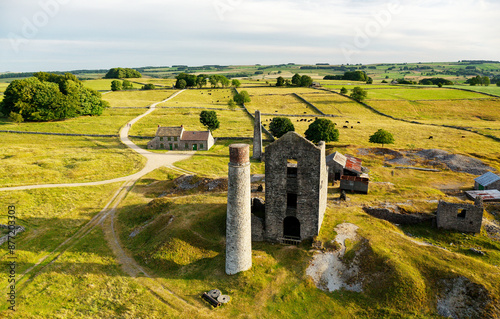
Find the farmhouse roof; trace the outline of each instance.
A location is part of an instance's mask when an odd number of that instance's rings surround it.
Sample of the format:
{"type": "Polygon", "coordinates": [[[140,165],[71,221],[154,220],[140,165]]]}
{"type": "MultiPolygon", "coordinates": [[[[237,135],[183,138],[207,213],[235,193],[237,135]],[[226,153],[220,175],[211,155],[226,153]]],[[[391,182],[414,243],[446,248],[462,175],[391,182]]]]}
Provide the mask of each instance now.
{"type": "Polygon", "coordinates": [[[182,133],[184,129],[183,126],[178,126],[180,127],[158,127],[157,131],[156,136],[165,137],[172,136],[170,137],[181,136],[182,133]]]}
{"type": "Polygon", "coordinates": [[[209,139],[210,135],[210,131],[184,131],[183,135],[182,133],[181,141],[206,141],[209,139]]]}
{"type": "Polygon", "coordinates": [[[483,186],[487,186],[491,184],[500,180],[500,176],[497,175],[491,172],[488,172],[475,179],[475,181],[479,184],[483,186]]]}
{"type": "Polygon", "coordinates": [[[347,159],[344,155],[338,152],[334,152],[326,157],[326,162],[327,164],[333,161],[337,162],[339,164],[343,167],[345,167],[347,159]]]}

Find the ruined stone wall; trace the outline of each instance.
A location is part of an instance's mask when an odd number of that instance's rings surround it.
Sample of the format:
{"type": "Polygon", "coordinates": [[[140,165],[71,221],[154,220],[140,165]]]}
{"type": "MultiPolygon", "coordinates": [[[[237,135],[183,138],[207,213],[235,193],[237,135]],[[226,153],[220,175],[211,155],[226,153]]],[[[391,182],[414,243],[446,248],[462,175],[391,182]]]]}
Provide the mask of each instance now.
{"type": "Polygon", "coordinates": [[[368,214],[374,217],[388,221],[395,224],[406,225],[413,225],[421,223],[432,220],[435,217],[431,216],[427,216],[411,214],[401,214],[390,210],[386,208],[376,208],[364,207],[363,210],[368,214]]]}
{"type": "Polygon", "coordinates": [[[326,208],[327,172],[325,161],[325,151],[324,144],[318,147],[294,132],[289,132],[266,148],[265,168],[266,176],[266,202],[265,239],[271,241],[277,241],[283,237],[284,219],[289,216],[297,218],[300,223],[300,235],[301,239],[311,238],[318,235],[326,208]],[[289,159],[296,160],[297,164],[296,177],[287,176],[287,163],[289,159]],[[296,208],[288,207],[287,193],[297,194],[296,208]]]}
{"type": "Polygon", "coordinates": [[[481,229],[483,213],[483,204],[481,199],[477,198],[474,205],[464,204],[449,203],[442,201],[439,202],[437,213],[437,227],[444,229],[454,230],[462,232],[466,232],[479,233],[481,229]]]}
{"type": "Polygon", "coordinates": [[[261,160],[262,156],[262,132],[261,117],[261,113],[258,109],[255,113],[254,129],[253,148],[253,154],[252,158],[254,159],[261,160]]]}

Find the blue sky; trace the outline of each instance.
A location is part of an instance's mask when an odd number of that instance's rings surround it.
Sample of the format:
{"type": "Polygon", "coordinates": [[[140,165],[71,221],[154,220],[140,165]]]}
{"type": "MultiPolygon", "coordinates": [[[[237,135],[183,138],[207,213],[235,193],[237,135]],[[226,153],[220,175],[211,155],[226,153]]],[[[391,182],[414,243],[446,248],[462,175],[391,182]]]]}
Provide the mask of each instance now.
{"type": "Polygon", "coordinates": [[[333,64],[397,62],[423,62],[456,61],[463,59],[483,59],[500,60],[500,1],[482,0],[329,0],[302,1],[296,0],[149,0],[134,1],[108,0],[1,0],[0,5],[0,72],[45,71],[123,67],[220,64],[245,64],[310,63],[327,62],[333,64]]]}

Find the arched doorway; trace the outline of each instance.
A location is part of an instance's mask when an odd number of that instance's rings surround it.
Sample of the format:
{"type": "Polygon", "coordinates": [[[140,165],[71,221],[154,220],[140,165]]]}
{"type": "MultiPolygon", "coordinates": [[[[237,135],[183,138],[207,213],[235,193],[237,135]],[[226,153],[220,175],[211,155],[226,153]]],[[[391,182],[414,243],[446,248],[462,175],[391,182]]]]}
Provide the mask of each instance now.
{"type": "Polygon", "coordinates": [[[300,232],[300,224],[299,220],[295,217],[289,216],[284,219],[283,224],[283,234],[285,238],[291,238],[300,240],[301,239],[300,232]]]}

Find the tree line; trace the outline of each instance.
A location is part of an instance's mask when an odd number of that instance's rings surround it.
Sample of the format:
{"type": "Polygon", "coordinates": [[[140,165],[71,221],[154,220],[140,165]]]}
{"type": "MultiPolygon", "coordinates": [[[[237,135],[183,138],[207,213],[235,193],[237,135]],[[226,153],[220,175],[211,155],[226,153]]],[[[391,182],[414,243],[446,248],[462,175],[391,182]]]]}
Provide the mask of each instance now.
{"type": "Polygon", "coordinates": [[[209,76],[205,74],[201,74],[197,75],[185,73],[181,73],[176,76],[176,82],[175,87],[179,89],[183,89],[192,87],[196,87],[201,88],[205,86],[210,83],[211,87],[215,88],[219,86],[219,84],[224,88],[232,86],[237,88],[241,85],[240,81],[236,79],[230,80],[226,77],[222,75],[215,74],[209,76]]]}
{"type": "Polygon", "coordinates": [[[133,78],[140,78],[142,77],[141,73],[136,70],[128,68],[111,68],[104,77],[106,79],[114,79],[133,78]]]}
{"type": "Polygon", "coordinates": [[[291,80],[287,79],[285,79],[281,76],[277,78],[276,86],[278,87],[291,86],[304,87],[308,87],[312,85],[313,81],[311,77],[307,75],[304,75],[300,76],[299,74],[295,74],[292,78],[291,80]]]}
{"type": "Polygon", "coordinates": [[[62,75],[43,72],[37,72],[33,77],[12,81],[9,85],[4,93],[4,99],[0,104],[0,112],[15,122],[32,121],[51,121],[77,117],[83,115],[101,115],[104,109],[109,107],[109,103],[101,99],[101,94],[95,90],[84,87],[82,83],[75,75],[68,73],[62,75]]]}

